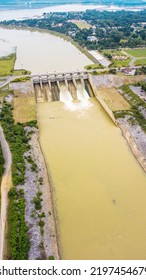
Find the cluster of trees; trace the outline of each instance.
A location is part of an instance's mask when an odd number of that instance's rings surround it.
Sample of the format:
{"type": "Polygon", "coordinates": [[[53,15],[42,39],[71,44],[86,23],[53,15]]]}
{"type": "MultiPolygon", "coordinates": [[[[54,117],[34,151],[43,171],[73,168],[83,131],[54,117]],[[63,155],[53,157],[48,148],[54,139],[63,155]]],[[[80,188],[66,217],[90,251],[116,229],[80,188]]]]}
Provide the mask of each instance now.
{"type": "Polygon", "coordinates": [[[30,147],[28,143],[29,139],[26,135],[24,128],[20,123],[15,124],[13,118],[13,112],[12,114],[13,107],[11,104],[7,103],[4,101],[2,110],[0,114],[0,117],[3,129],[11,150],[13,159],[12,171],[13,185],[24,184],[25,182],[25,167],[24,154],[30,147]]]}
{"type": "Polygon", "coordinates": [[[146,72],[146,67],[144,66],[140,67],[142,68],[137,68],[135,74],[136,75],[143,75],[144,74],[145,76],[146,72]]]}
{"type": "Polygon", "coordinates": [[[135,85],[137,86],[141,86],[142,90],[146,92],[146,82],[144,81],[140,81],[142,82],[139,82],[135,85]]]}
{"type": "MultiPolygon", "coordinates": [[[[130,113],[131,117],[130,118],[131,123],[138,123],[140,125],[144,132],[146,132],[146,119],[144,115],[143,114],[143,109],[146,109],[146,103],[132,91],[128,85],[124,85],[121,87],[122,93],[126,99],[127,99],[131,106],[131,110],[130,111],[126,113],[126,110],[123,114],[124,115],[126,115],[130,113]]],[[[116,117],[122,117],[122,115],[117,112],[116,115],[116,117]]]]}
{"type": "Polygon", "coordinates": [[[13,186],[10,190],[8,194],[10,201],[8,209],[8,222],[9,234],[8,238],[10,247],[10,251],[9,254],[11,259],[15,259],[19,260],[23,259],[27,259],[27,255],[29,248],[29,239],[27,233],[28,229],[25,222],[25,205],[24,190],[22,189],[16,188],[17,185],[21,185],[25,183],[25,167],[24,154],[30,147],[28,143],[29,139],[26,135],[25,129],[20,123],[16,124],[14,123],[13,114],[13,108],[12,104],[8,103],[4,100],[2,109],[0,115],[1,123],[7,140],[9,144],[12,155],[13,162],[12,167],[12,174],[13,186]]]}
{"type": "Polygon", "coordinates": [[[84,12],[56,13],[44,14],[44,18],[38,19],[31,19],[20,21],[16,21],[14,20],[2,22],[2,24],[7,25],[11,25],[35,27],[46,29],[62,33],[63,34],[68,35],[71,33],[68,31],[75,31],[75,35],[69,35],[83,47],[90,49],[103,49],[110,48],[129,47],[133,47],[144,46],[146,43],[146,26],[142,27],[141,23],[145,22],[146,14],[146,10],[134,12],[130,11],[121,11],[111,12],[105,11],[101,12],[97,10],[88,10],[84,12]],[[73,19],[84,20],[96,27],[95,35],[99,40],[91,42],[86,38],[93,34],[93,29],[79,29],[79,27],[73,23],[68,20],[73,19]]]}
{"type": "Polygon", "coordinates": [[[9,227],[8,234],[10,245],[10,258],[14,260],[26,260],[27,258],[28,251],[30,246],[29,238],[27,234],[28,228],[26,225],[25,220],[25,204],[24,191],[22,188],[18,190],[17,191],[16,187],[12,187],[9,192],[8,195],[10,203],[9,202],[8,215],[8,221],[9,227]]]}

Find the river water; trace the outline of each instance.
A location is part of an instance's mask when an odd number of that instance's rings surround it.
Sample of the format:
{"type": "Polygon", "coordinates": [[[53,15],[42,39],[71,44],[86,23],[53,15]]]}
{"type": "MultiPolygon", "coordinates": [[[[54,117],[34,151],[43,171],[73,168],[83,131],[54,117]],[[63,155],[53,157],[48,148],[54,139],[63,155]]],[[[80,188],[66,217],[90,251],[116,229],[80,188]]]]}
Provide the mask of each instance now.
{"type": "Polygon", "coordinates": [[[38,104],[38,117],[40,129],[40,136],[41,144],[46,160],[48,168],[51,172],[54,188],[54,197],[58,219],[58,226],[60,241],[61,255],[63,259],[146,259],[146,254],[145,250],[146,242],[146,220],[145,216],[146,208],[145,200],[146,194],[146,177],[133,156],[119,130],[112,122],[94,98],[87,99],[72,103],[67,96],[66,102],[55,102],[38,104]]]}
{"type": "Polygon", "coordinates": [[[111,11],[126,10],[139,11],[146,8],[145,3],[142,3],[142,5],[136,6],[137,7],[131,5],[131,7],[120,6],[114,5],[109,5],[93,4],[95,5],[89,4],[85,5],[81,4],[71,4],[55,6],[51,6],[42,8],[39,8],[35,9],[30,6],[25,6],[27,7],[23,9],[19,9],[19,6],[15,6],[11,7],[13,9],[11,10],[8,5],[7,10],[3,9],[4,8],[0,6],[0,21],[16,19],[14,20],[20,20],[24,19],[33,18],[42,17],[43,13],[58,12],[84,11],[88,9],[92,10],[95,9],[101,11],[111,11]]]}
{"type": "MultiPolygon", "coordinates": [[[[57,225],[61,255],[63,259],[146,259],[146,205],[145,201],[146,195],[146,177],[130,150],[121,134],[121,131],[115,126],[99,104],[94,98],[89,98],[79,82],[77,84],[77,92],[78,100],[73,101],[68,91],[62,83],[61,88],[61,101],[52,102],[48,102],[37,104],[37,111],[40,130],[40,137],[41,145],[52,180],[54,205],[57,218],[57,225]]],[[[21,66],[34,72],[57,71],[64,71],[80,69],[90,61],[73,46],[69,43],[61,39],[48,34],[25,31],[6,30],[0,29],[0,38],[7,41],[12,45],[17,47],[18,54],[16,64],[16,69],[21,66]]]]}
{"type": "Polygon", "coordinates": [[[41,73],[59,71],[63,72],[77,70],[83,70],[85,65],[93,63],[91,61],[69,42],[65,40],[47,33],[35,31],[36,32],[27,31],[6,29],[0,28],[0,42],[1,48],[5,49],[6,44],[10,46],[10,50],[15,47],[17,50],[17,58],[15,66],[15,69],[20,69],[22,68],[30,70],[33,74],[37,73],[41,73]]]}

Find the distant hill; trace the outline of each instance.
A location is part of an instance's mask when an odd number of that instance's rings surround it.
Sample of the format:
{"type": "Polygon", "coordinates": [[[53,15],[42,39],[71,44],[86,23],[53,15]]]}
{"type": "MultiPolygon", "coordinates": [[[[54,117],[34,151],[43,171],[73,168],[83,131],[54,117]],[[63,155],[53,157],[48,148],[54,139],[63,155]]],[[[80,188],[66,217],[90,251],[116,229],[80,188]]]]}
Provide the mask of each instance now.
{"type": "Polygon", "coordinates": [[[101,5],[102,4],[109,5],[128,6],[146,6],[146,2],[143,0],[18,0],[0,0],[0,9],[17,9],[36,8],[40,8],[48,6],[58,5],[69,4],[97,4],[101,5]]]}

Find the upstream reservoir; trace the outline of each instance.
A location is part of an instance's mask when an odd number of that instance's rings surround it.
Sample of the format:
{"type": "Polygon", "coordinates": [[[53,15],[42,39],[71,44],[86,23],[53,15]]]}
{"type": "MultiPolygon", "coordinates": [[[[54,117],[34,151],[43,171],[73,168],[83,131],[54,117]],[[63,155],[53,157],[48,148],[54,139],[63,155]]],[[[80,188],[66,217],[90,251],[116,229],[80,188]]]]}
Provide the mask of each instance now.
{"type": "MultiPolygon", "coordinates": [[[[65,87],[62,84],[61,91],[61,101],[47,102],[37,104],[37,112],[40,131],[40,141],[43,153],[45,158],[52,184],[54,205],[57,218],[57,226],[59,241],[59,246],[62,259],[146,259],[146,182],[146,176],[134,157],[121,133],[120,129],[116,127],[97,101],[94,97],[90,98],[84,90],[80,83],[78,86],[78,100],[74,101],[70,98],[65,87]]],[[[70,71],[79,69],[83,69],[84,65],[88,64],[91,62],[73,46],[69,43],[61,39],[44,33],[16,30],[8,30],[0,29],[0,39],[9,42],[11,46],[17,46],[17,55],[16,68],[25,68],[31,70],[33,73],[59,71],[70,71]]]]}

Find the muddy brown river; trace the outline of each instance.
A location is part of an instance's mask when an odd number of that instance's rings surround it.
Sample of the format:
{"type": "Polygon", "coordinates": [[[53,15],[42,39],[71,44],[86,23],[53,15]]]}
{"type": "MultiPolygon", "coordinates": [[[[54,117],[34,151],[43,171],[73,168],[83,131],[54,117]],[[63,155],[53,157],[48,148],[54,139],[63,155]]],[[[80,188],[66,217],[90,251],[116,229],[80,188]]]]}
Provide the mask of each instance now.
{"type": "MultiPolygon", "coordinates": [[[[77,89],[78,101],[73,102],[69,93],[63,85],[61,87],[61,101],[41,103],[37,105],[38,120],[40,129],[40,141],[52,182],[54,205],[57,218],[57,225],[60,251],[62,259],[146,259],[146,176],[134,157],[125,140],[122,136],[120,129],[115,126],[96,100],[88,97],[80,84],[78,84],[77,89]]],[[[8,30],[0,28],[0,41],[1,45],[4,43],[17,48],[17,58],[15,68],[25,68],[30,70],[34,73],[61,71],[72,71],[80,69],[91,62],[73,46],[68,42],[45,33],[16,30],[8,30]]]]}
{"type": "Polygon", "coordinates": [[[145,250],[146,244],[146,205],[145,201],[146,193],[146,177],[130,150],[121,134],[120,129],[115,126],[94,98],[86,99],[79,102],[71,102],[68,97],[66,101],[62,102],[42,103],[37,105],[40,130],[40,140],[43,151],[52,179],[54,202],[57,214],[59,241],[62,259],[146,259],[146,254],[145,250]]]}

